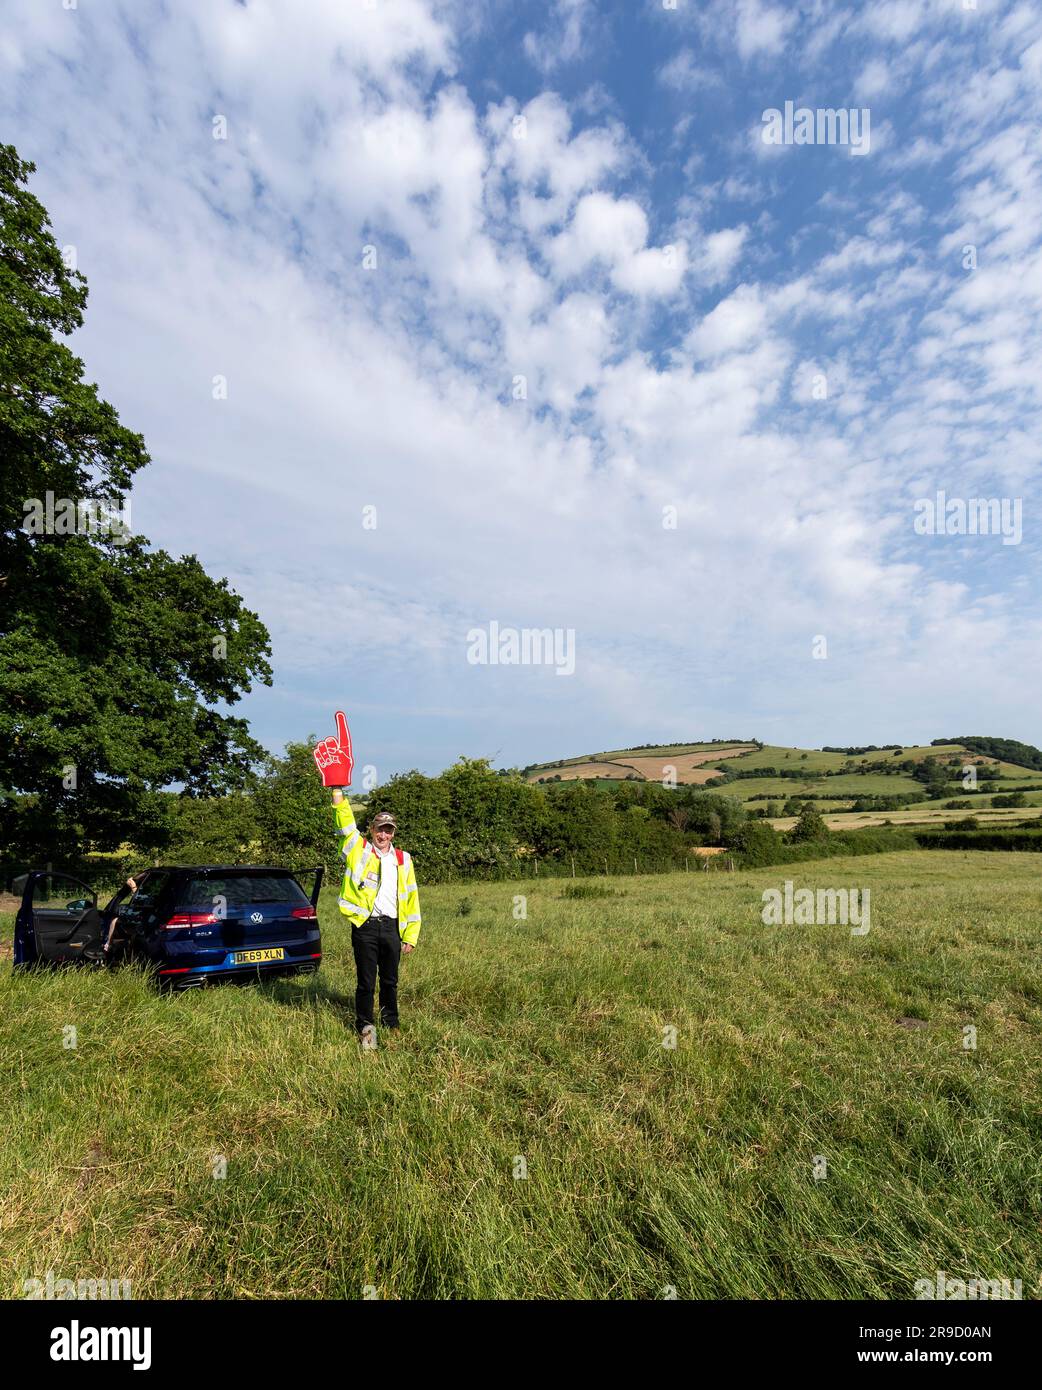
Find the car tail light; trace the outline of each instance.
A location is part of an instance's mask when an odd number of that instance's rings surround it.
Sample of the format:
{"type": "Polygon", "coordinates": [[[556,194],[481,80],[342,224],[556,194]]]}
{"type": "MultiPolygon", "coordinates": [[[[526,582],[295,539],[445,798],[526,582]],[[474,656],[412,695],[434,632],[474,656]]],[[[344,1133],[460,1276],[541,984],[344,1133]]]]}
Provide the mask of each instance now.
{"type": "Polygon", "coordinates": [[[176,914],[162,925],[166,928],[171,928],[201,925],[211,925],[216,923],[220,920],[217,915],[212,913],[184,913],[176,914]]]}
{"type": "Polygon", "coordinates": [[[304,907],[300,907],[292,909],[292,918],[315,919],[317,915],[315,908],[311,905],[304,907]]]}

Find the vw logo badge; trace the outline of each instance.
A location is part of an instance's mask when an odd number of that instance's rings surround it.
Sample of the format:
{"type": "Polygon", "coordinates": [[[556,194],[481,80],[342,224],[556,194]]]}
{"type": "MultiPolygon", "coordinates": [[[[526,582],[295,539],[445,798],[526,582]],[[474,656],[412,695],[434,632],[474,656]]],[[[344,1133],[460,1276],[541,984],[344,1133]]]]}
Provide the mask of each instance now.
{"type": "Polygon", "coordinates": [[[259,912],[255,912],[251,914],[251,922],[255,923],[261,923],[263,920],[263,914],[259,912]]]}

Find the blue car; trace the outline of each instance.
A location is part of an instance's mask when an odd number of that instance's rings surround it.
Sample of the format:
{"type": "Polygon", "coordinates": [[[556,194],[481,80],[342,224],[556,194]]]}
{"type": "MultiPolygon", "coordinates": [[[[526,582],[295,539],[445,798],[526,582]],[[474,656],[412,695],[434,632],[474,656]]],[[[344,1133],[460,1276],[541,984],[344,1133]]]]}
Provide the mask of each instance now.
{"type": "Polygon", "coordinates": [[[276,867],[238,866],[180,866],[143,869],[100,909],[96,891],[70,875],[44,870],[27,873],[11,886],[22,894],[14,935],[14,969],[69,964],[103,966],[133,959],[154,968],[159,985],[180,991],[220,980],[247,981],[263,976],[313,973],[319,968],[322,952],[317,906],[324,869],[315,868],[309,896],[291,871],[276,867]],[[113,919],[116,923],[108,953],[104,948],[113,919]]]}

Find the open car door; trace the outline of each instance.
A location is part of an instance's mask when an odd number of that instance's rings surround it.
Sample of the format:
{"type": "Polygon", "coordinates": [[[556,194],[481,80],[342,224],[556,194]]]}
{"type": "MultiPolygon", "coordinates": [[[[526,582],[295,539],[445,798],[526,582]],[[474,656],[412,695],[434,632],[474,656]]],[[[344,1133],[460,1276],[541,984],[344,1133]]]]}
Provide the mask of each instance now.
{"type": "Polygon", "coordinates": [[[31,872],[14,881],[13,888],[22,888],[22,901],[16,919],[13,963],[16,967],[47,963],[69,963],[98,958],[103,940],[103,919],[98,910],[96,892],[88,885],[68,874],[44,870],[31,872]]]}
{"type": "Polygon", "coordinates": [[[304,893],[308,892],[307,888],[302,880],[306,880],[309,873],[313,876],[309,896],[312,907],[317,909],[319,896],[325,872],[325,867],[321,865],[310,871],[306,870],[301,873],[294,874],[304,893]]]}

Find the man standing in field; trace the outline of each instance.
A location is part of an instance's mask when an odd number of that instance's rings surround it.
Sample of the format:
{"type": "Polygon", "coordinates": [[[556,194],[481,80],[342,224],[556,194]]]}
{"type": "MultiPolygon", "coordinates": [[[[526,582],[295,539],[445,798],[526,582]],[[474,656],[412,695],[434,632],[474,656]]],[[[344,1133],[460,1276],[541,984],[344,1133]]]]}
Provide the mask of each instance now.
{"type": "Polygon", "coordinates": [[[319,743],[313,754],[325,786],[331,787],[337,831],[343,841],[341,851],[346,865],[338,903],[341,913],[351,924],[357,983],[355,999],[356,1027],[365,1045],[375,1042],[374,997],[377,974],[379,978],[381,1024],[389,1028],[399,1028],[397,991],[400,956],[412,952],[419,937],[421,918],[412,856],[392,846],[397,824],[393,815],[384,811],[375,815],[370,822],[371,844],[360,834],[345,789],[350,784],[353,761],[350,736],[344,713],[336,712],[337,736],[319,743]]]}

